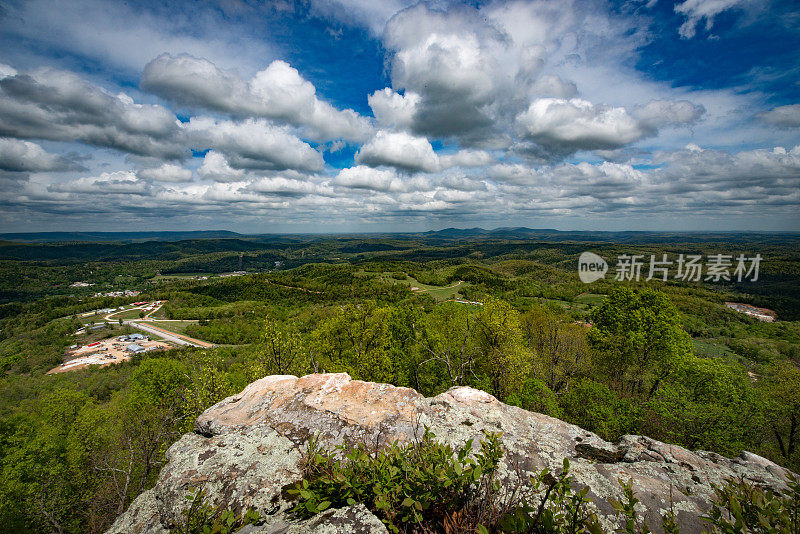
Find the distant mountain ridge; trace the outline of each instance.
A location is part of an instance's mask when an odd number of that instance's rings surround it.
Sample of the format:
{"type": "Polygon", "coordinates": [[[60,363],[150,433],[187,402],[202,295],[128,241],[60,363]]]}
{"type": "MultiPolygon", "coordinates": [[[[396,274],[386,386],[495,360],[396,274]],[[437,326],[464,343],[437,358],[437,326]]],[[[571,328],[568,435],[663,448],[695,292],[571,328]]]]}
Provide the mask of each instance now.
{"type": "Polygon", "coordinates": [[[0,240],[30,243],[59,242],[124,242],[147,241],[179,241],[193,239],[214,239],[243,237],[243,235],[236,232],[220,230],[210,231],[154,231],[132,232],[43,232],[21,233],[0,233],[0,240]]]}
{"type": "Polygon", "coordinates": [[[322,239],[371,239],[410,238],[439,241],[482,240],[527,240],[531,239],[565,241],[600,242],[661,242],[756,241],[762,242],[770,237],[800,241],[800,233],[793,232],[653,231],[603,231],[581,230],[534,229],[526,227],[500,227],[492,229],[451,227],[445,229],[420,232],[296,233],[274,233],[246,234],[223,230],[187,231],[103,232],[56,232],[0,233],[0,241],[17,244],[94,242],[113,243],[139,243],[149,241],[172,242],[209,239],[242,239],[266,242],[289,241],[293,242],[314,241],[322,239]]]}

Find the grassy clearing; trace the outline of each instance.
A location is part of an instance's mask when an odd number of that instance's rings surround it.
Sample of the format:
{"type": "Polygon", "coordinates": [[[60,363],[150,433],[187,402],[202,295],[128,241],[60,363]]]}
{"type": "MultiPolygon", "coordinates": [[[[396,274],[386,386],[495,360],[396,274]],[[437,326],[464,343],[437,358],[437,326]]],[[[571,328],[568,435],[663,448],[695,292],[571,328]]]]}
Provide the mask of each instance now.
{"type": "Polygon", "coordinates": [[[465,282],[459,281],[447,286],[437,286],[424,284],[412,277],[407,275],[405,279],[398,279],[392,275],[397,275],[397,272],[385,272],[378,275],[383,282],[389,283],[402,284],[409,286],[416,293],[426,293],[432,296],[435,300],[440,301],[449,300],[458,297],[461,289],[468,286],[470,282],[465,282]]]}
{"type": "Polygon", "coordinates": [[[459,295],[459,290],[469,284],[468,283],[459,281],[449,286],[431,286],[423,284],[408,276],[407,281],[411,287],[415,287],[419,288],[416,292],[429,294],[438,301],[452,299],[459,295]]]}
{"type": "Polygon", "coordinates": [[[182,320],[178,321],[148,321],[143,324],[148,324],[170,331],[181,334],[185,334],[184,333],[186,329],[189,325],[197,324],[197,320],[182,320]]]}
{"type": "Polygon", "coordinates": [[[138,309],[132,309],[117,313],[111,316],[111,321],[117,321],[120,319],[127,320],[140,318],[142,313],[148,313],[138,309]]]}
{"type": "Polygon", "coordinates": [[[592,306],[601,304],[606,297],[606,295],[589,293],[584,293],[574,297],[573,301],[577,303],[592,306]]]}
{"type": "Polygon", "coordinates": [[[209,278],[216,275],[213,273],[208,273],[200,272],[198,273],[182,273],[161,275],[161,274],[155,276],[150,280],[178,280],[191,279],[204,276],[209,278]]]}
{"type": "Polygon", "coordinates": [[[169,318],[166,315],[165,310],[163,305],[151,314],[149,316],[150,318],[155,319],[165,319],[169,318]]]}
{"type": "Polygon", "coordinates": [[[737,358],[737,355],[728,347],[722,344],[700,339],[692,339],[692,344],[693,342],[695,352],[698,356],[705,357],[714,357],[737,358]]]}

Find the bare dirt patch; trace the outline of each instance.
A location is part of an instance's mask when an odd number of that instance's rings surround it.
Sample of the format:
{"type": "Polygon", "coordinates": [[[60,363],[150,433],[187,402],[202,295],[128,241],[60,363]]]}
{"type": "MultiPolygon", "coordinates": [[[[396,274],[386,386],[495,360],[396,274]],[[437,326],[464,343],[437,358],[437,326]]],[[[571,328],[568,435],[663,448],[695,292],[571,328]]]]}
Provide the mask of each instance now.
{"type": "MultiPolygon", "coordinates": [[[[133,342],[120,341],[117,337],[105,339],[91,344],[82,346],[68,352],[66,357],[70,358],[59,366],[47,372],[47,374],[52,374],[72,371],[86,368],[90,366],[98,366],[102,367],[128,360],[133,354],[125,349],[133,342]]],[[[147,351],[168,349],[172,346],[162,341],[136,341],[136,344],[142,347],[147,351]]]]}

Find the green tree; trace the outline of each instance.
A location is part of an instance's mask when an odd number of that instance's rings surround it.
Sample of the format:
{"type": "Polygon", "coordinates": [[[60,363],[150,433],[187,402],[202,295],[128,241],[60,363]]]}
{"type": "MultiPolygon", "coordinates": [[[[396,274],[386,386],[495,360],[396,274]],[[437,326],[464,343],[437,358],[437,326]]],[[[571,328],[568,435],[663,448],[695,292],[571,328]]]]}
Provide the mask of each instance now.
{"type": "Polygon", "coordinates": [[[594,362],[602,376],[607,376],[617,389],[649,398],[655,393],[664,379],[678,367],[683,360],[692,355],[691,339],[681,327],[679,313],[666,295],[658,291],[647,289],[635,291],[625,287],[621,287],[612,292],[606,300],[592,312],[591,319],[594,324],[589,333],[589,340],[594,353],[594,362]]]}
{"type": "Polygon", "coordinates": [[[589,351],[586,328],[582,326],[563,319],[540,307],[535,307],[525,313],[522,317],[522,327],[527,344],[539,357],[542,363],[543,370],[542,377],[551,391],[560,392],[565,389],[573,378],[587,372],[589,365],[589,351]]]}
{"type": "Polygon", "coordinates": [[[273,320],[267,319],[264,324],[261,340],[262,342],[257,352],[254,360],[249,363],[248,374],[251,380],[255,380],[271,374],[303,374],[308,370],[307,359],[303,351],[303,344],[297,331],[273,320]]]}
{"type": "Polygon", "coordinates": [[[475,378],[475,365],[481,350],[477,343],[476,328],[476,319],[473,312],[465,305],[453,302],[447,302],[437,306],[421,320],[421,333],[419,341],[422,360],[420,364],[439,386],[433,389],[446,389],[453,386],[460,386],[475,378]]]}
{"type": "Polygon", "coordinates": [[[783,460],[795,468],[800,465],[798,450],[800,439],[800,369],[794,361],[780,361],[772,365],[758,383],[758,388],[764,403],[764,412],[768,429],[774,438],[775,445],[783,460]]]}
{"type": "Polygon", "coordinates": [[[322,321],[315,333],[314,345],[324,369],[330,371],[347,372],[355,378],[377,382],[397,383],[398,371],[390,349],[398,340],[393,337],[397,330],[392,325],[399,319],[396,309],[388,306],[380,307],[373,301],[365,301],[358,304],[349,304],[340,309],[331,317],[322,321]]]}
{"type": "Polygon", "coordinates": [[[610,440],[618,439],[623,434],[631,432],[636,426],[636,411],[632,402],[620,396],[605,385],[585,377],[571,386],[569,390],[562,398],[562,408],[567,420],[572,423],[596,433],[605,439],[610,440]]]}
{"type": "Polygon", "coordinates": [[[475,338],[479,351],[476,366],[480,376],[480,380],[491,393],[503,401],[513,392],[519,390],[529,373],[537,371],[534,353],[524,344],[519,313],[507,302],[493,298],[486,299],[476,317],[475,338]]]}

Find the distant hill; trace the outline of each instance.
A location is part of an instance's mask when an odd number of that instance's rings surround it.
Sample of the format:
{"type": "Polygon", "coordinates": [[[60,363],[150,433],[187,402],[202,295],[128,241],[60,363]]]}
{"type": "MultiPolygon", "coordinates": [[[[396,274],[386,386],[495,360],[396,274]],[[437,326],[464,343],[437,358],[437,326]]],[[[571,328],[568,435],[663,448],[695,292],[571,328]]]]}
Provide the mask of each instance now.
{"type": "Polygon", "coordinates": [[[0,240],[30,243],[61,242],[130,242],[153,241],[178,241],[194,239],[213,239],[236,238],[243,237],[239,233],[228,231],[216,230],[212,231],[172,231],[150,232],[46,232],[24,233],[0,233],[0,240]]]}
{"type": "MultiPolygon", "coordinates": [[[[0,246],[6,245],[48,243],[127,243],[196,241],[201,240],[244,240],[263,243],[288,243],[311,242],[330,239],[365,240],[407,238],[417,239],[424,242],[506,240],[518,240],[634,243],[703,243],[716,242],[773,244],[800,243],[800,233],[794,232],[668,232],[646,231],[565,231],[553,229],[535,229],[524,227],[502,227],[488,230],[478,227],[461,229],[452,227],[440,230],[421,232],[398,232],[323,234],[243,234],[225,230],[199,231],[124,232],[47,232],[25,233],[0,233],[0,246]]],[[[240,245],[231,243],[232,249],[238,249],[240,245]]]]}

